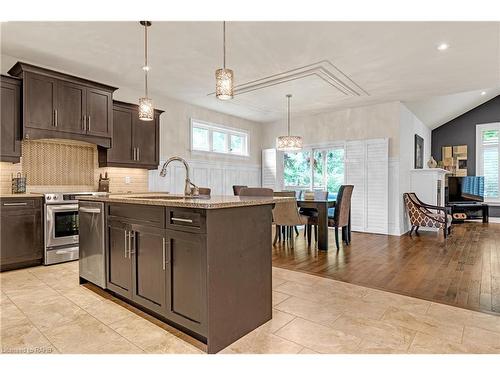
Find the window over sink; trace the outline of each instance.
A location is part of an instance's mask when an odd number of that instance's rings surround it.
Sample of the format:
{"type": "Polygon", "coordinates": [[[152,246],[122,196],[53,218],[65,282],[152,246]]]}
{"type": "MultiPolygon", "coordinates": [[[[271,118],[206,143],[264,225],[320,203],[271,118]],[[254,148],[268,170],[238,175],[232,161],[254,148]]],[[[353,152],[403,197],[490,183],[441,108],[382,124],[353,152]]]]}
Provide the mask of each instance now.
{"type": "Polygon", "coordinates": [[[231,128],[221,125],[206,122],[199,120],[191,119],[191,151],[197,151],[240,156],[249,156],[249,133],[243,130],[231,128]]]}

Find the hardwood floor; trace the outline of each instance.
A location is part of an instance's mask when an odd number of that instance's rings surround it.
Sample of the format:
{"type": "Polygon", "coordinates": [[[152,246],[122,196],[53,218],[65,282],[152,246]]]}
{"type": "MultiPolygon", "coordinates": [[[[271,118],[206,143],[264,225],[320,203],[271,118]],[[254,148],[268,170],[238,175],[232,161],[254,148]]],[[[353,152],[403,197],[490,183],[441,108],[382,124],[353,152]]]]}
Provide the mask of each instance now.
{"type": "Polygon", "coordinates": [[[468,223],[454,226],[452,234],[446,241],[441,234],[421,231],[419,236],[390,236],[352,232],[352,242],[350,246],[341,246],[340,250],[336,252],[333,231],[329,232],[329,252],[319,251],[314,248],[314,242],[309,249],[302,230],[295,240],[295,246],[292,250],[282,242],[273,247],[273,266],[299,271],[363,286],[370,287],[478,311],[500,314],[500,224],[468,223]]]}

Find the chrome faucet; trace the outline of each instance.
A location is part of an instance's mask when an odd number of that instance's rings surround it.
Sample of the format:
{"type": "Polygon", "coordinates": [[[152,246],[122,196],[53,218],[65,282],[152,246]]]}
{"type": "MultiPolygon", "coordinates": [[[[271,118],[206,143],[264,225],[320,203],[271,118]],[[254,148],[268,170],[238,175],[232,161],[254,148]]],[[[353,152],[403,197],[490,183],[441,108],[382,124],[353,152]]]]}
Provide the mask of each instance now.
{"type": "Polygon", "coordinates": [[[167,173],[167,168],[169,164],[173,161],[177,161],[182,162],[184,166],[186,171],[185,185],[184,190],[184,196],[199,196],[199,191],[198,186],[192,183],[189,177],[189,166],[185,159],[175,156],[171,157],[164,163],[160,172],[160,177],[165,177],[167,173]]]}

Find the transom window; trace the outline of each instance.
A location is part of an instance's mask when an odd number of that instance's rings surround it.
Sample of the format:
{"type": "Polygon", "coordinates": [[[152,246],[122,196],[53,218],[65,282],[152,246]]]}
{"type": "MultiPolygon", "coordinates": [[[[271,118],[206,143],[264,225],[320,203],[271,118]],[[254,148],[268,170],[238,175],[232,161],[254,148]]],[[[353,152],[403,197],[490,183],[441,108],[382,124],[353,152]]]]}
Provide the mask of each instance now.
{"type": "Polygon", "coordinates": [[[191,151],[200,151],[234,155],[245,156],[249,155],[248,151],[249,135],[247,132],[237,129],[229,128],[221,125],[213,124],[197,120],[191,119],[191,151]]]}

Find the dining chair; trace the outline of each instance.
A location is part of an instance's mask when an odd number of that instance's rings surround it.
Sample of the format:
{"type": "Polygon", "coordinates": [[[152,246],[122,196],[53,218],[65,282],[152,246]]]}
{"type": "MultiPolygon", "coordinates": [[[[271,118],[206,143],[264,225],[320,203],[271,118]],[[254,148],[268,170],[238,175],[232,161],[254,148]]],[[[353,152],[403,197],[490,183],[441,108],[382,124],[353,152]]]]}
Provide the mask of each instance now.
{"type": "MultiPolygon", "coordinates": [[[[317,219],[318,213],[316,209],[312,208],[301,208],[300,213],[303,215],[307,216],[312,219],[308,220],[308,224],[306,226],[304,230],[304,234],[308,241],[308,245],[311,246],[311,236],[312,228],[314,228],[314,233],[315,241],[317,241],[317,219]]],[[[314,200],[328,200],[328,191],[324,191],[316,190],[314,193],[314,200]]]]}
{"type": "Polygon", "coordinates": [[[212,195],[211,194],[211,190],[210,188],[200,187],[198,188],[199,194],[199,195],[208,196],[212,195]]]}
{"type": "Polygon", "coordinates": [[[244,187],[240,190],[239,191],[239,195],[248,197],[251,196],[259,196],[272,197],[274,193],[273,189],[265,188],[260,188],[244,187]]]}
{"type": "Polygon", "coordinates": [[[336,247],[338,251],[339,249],[338,228],[342,228],[343,232],[343,240],[348,246],[351,240],[350,235],[350,231],[348,230],[350,213],[351,201],[354,185],[341,185],[338,192],[335,206],[334,216],[328,218],[328,227],[335,227],[335,237],[336,247]]]}
{"type": "MultiPolygon", "coordinates": [[[[297,193],[294,191],[281,191],[277,192],[274,192],[273,196],[278,197],[295,197],[297,200],[297,193]]],[[[280,241],[282,234],[284,239],[285,237],[286,227],[281,227],[278,225],[276,225],[276,233],[278,234],[278,238],[280,241]]],[[[297,227],[298,226],[293,226],[294,231],[297,236],[299,233],[297,227]]]]}
{"type": "Polygon", "coordinates": [[[307,217],[299,214],[296,199],[292,200],[280,201],[276,202],[272,211],[273,215],[273,221],[276,226],[275,236],[273,242],[273,246],[275,246],[277,241],[282,238],[279,236],[280,230],[277,228],[285,228],[283,241],[289,241],[290,245],[290,248],[294,249],[294,237],[292,227],[299,225],[305,225],[307,222],[307,217]]]}
{"type": "Polygon", "coordinates": [[[241,189],[243,188],[247,188],[249,186],[243,185],[233,185],[233,190],[234,196],[239,196],[240,194],[241,189]]]}

